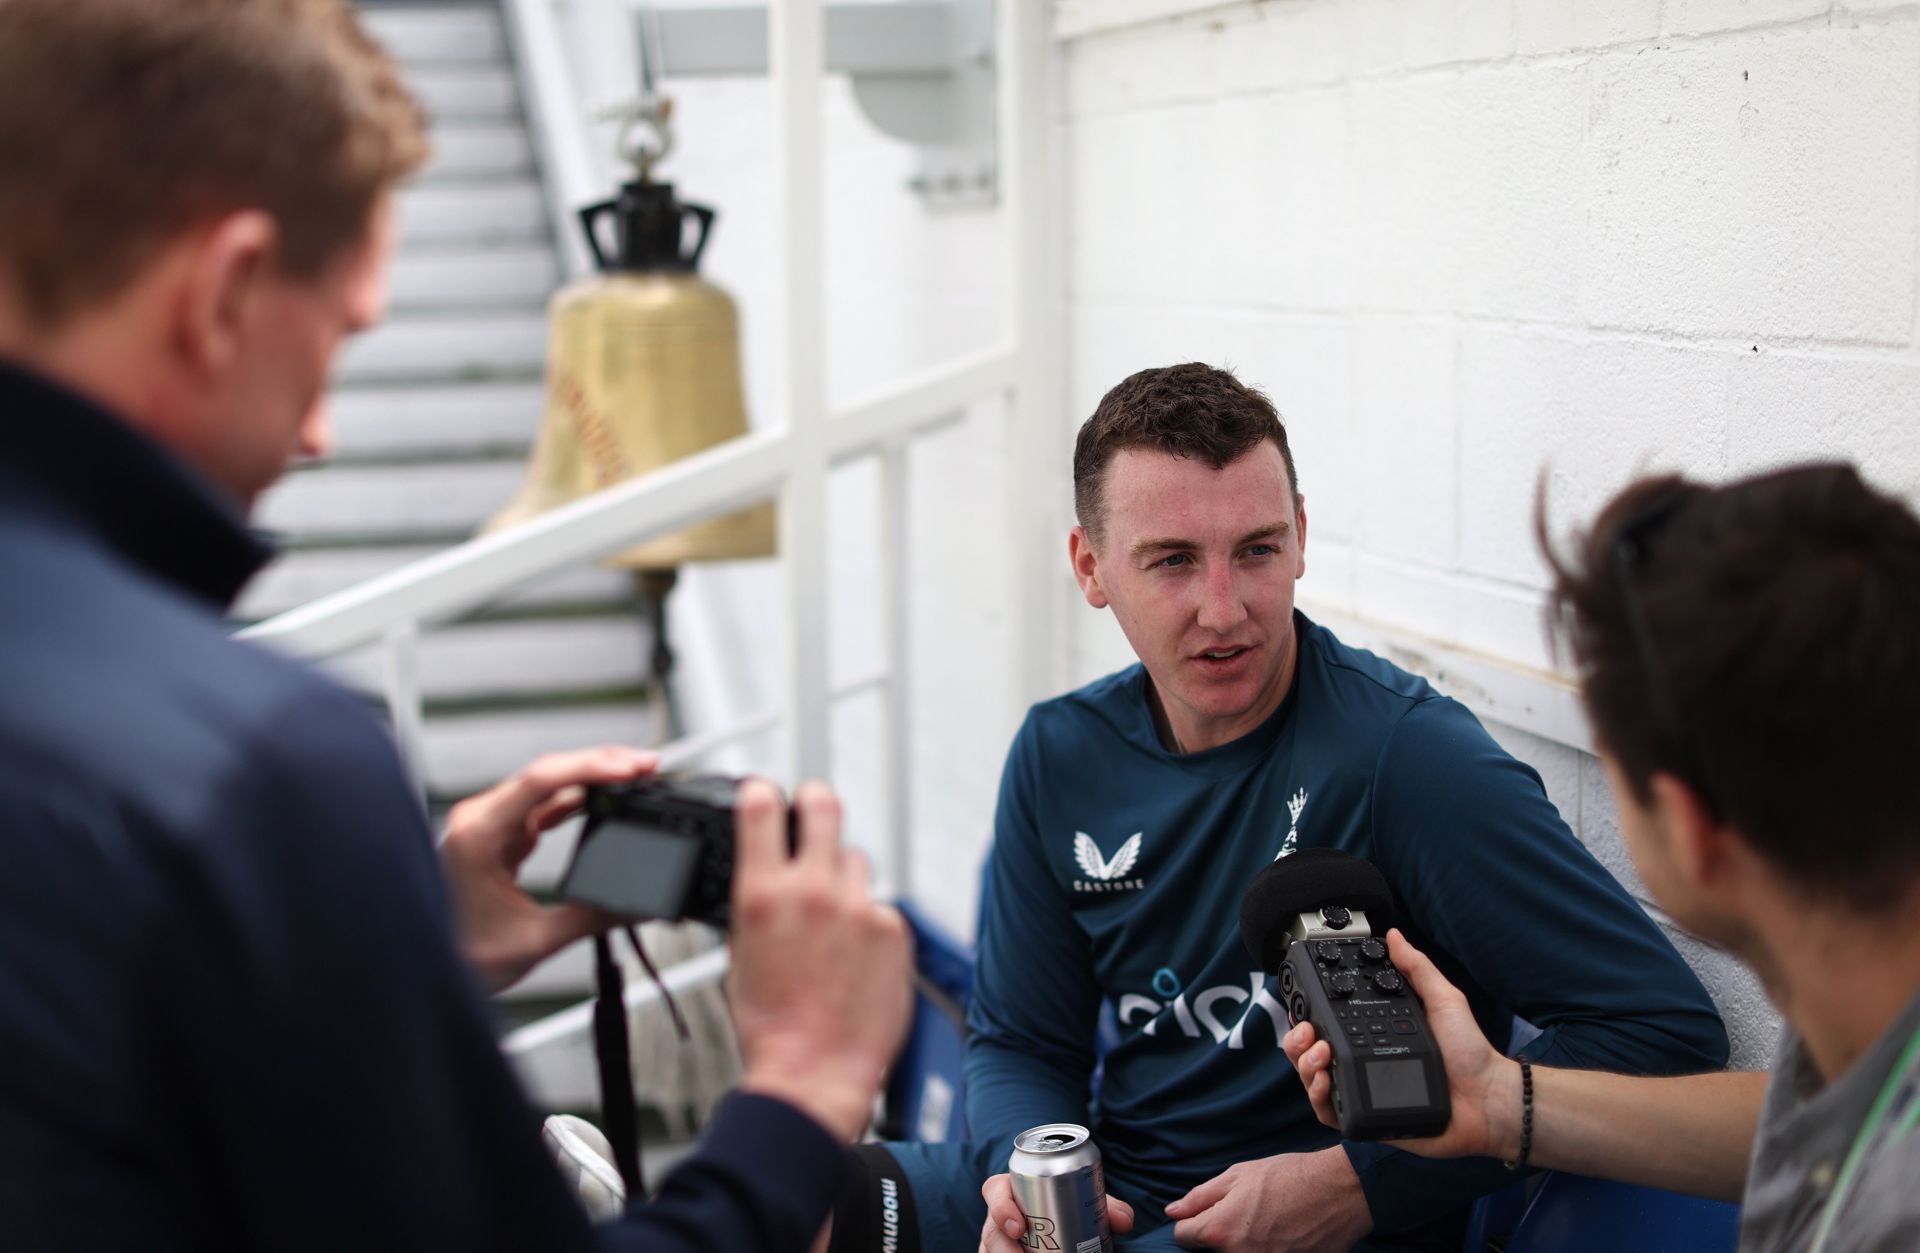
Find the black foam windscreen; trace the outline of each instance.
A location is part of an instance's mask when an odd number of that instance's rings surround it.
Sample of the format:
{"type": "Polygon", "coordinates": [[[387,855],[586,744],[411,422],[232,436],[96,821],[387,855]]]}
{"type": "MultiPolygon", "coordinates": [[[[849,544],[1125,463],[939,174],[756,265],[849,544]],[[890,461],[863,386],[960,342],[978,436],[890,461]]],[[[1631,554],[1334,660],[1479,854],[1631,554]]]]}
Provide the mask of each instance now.
{"type": "Polygon", "coordinates": [[[1242,898],[1240,926],[1243,945],[1260,969],[1273,974],[1284,961],[1289,931],[1299,914],[1337,905],[1365,912],[1374,934],[1382,936],[1394,922],[1395,908],[1391,891],[1377,868],[1365,860],[1333,849],[1307,848],[1283,857],[1263,869],[1248,886],[1242,898]]]}

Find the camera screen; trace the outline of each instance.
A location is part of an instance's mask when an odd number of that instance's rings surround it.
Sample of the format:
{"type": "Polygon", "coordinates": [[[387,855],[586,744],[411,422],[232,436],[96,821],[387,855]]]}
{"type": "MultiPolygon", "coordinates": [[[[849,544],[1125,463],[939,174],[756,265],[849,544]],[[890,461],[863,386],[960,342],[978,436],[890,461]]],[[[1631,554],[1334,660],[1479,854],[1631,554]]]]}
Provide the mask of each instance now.
{"type": "Polygon", "coordinates": [[[696,868],[701,842],[684,834],[663,831],[616,820],[606,820],[581,843],[563,891],[567,897],[622,915],[638,918],[676,918],[686,899],[689,881],[696,868]]]}
{"type": "Polygon", "coordinates": [[[1423,1106],[1430,1102],[1424,1062],[1415,1058],[1389,1061],[1369,1061],[1365,1063],[1367,1082],[1374,1108],[1382,1110],[1423,1106]]]}

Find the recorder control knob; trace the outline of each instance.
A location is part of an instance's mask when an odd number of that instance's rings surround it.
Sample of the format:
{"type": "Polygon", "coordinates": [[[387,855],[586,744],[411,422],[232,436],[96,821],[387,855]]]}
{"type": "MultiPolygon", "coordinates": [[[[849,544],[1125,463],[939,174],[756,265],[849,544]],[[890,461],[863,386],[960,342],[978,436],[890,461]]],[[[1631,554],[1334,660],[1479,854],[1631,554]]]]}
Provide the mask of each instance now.
{"type": "Polygon", "coordinates": [[[1341,998],[1353,995],[1358,989],[1358,985],[1354,975],[1343,973],[1333,976],[1328,982],[1328,988],[1333,996],[1341,998]]]}
{"type": "Polygon", "coordinates": [[[1376,973],[1373,978],[1374,985],[1380,991],[1391,995],[1400,993],[1404,987],[1404,981],[1398,973],[1391,969],[1385,969],[1376,973]]]}
{"type": "Polygon", "coordinates": [[[1351,912],[1345,907],[1336,905],[1322,908],[1320,912],[1323,922],[1330,928],[1336,930],[1344,929],[1351,924],[1352,919],[1351,912]]]}
{"type": "Polygon", "coordinates": [[[1387,955],[1386,945],[1378,938],[1364,941],[1359,950],[1361,956],[1367,963],[1378,963],[1384,961],[1387,955]]]}
{"type": "Polygon", "coordinates": [[[1344,953],[1340,944],[1333,941],[1320,941],[1314,945],[1315,958],[1321,963],[1330,966],[1342,965],[1344,953]]]}

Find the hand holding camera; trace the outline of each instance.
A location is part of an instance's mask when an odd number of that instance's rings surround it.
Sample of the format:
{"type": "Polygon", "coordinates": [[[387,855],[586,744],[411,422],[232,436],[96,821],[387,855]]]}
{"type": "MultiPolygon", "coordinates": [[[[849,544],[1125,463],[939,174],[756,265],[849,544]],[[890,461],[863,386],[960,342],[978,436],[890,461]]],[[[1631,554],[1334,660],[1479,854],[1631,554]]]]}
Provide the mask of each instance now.
{"type": "MultiPolygon", "coordinates": [[[[1442,1133],[1432,1137],[1394,1140],[1395,1146],[1426,1157],[1495,1156],[1511,1159],[1519,1153],[1521,1097],[1518,1065],[1495,1050],[1480,1031],[1464,995],[1396,928],[1386,934],[1392,966],[1403,972],[1425,1010],[1426,1019],[1441,1055],[1451,1099],[1451,1117],[1442,1133]]],[[[1329,1126],[1338,1127],[1340,1121],[1332,1102],[1332,1083],[1327,1069],[1333,1055],[1327,1042],[1316,1039],[1312,1023],[1303,1021],[1284,1036],[1281,1045],[1299,1073],[1318,1118],[1329,1126]]]]}
{"type": "Polygon", "coordinates": [[[861,852],[841,847],[840,802],[823,783],[800,787],[790,811],[771,783],[712,775],[663,775],[590,790],[586,797],[587,826],[560,889],[568,900],[626,918],[692,919],[731,929],[732,961],[727,991],[745,1062],[742,1089],[785,1098],[846,1139],[863,1130],[884,1072],[904,1036],[910,1005],[911,952],[905,924],[895,909],[870,899],[868,862],[861,852]]]}
{"type": "Polygon", "coordinates": [[[451,809],[440,854],[456,913],[461,949],[490,992],[510,987],[537,964],[572,943],[606,927],[606,915],[580,904],[542,905],[518,883],[519,871],[545,833],[579,810],[590,788],[626,783],[652,775],[659,761],[656,753],[614,745],[544,755],[494,787],[461,801],[451,809]]]}
{"type": "Polygon", "coordinates": [[[905,922],[893,907],[873,902],[868,889],[870,869],[863,853],[840,847],[841,803],[824,784],[806,783],[796,792],[797,844],[788,856],[788,816],[776,788],[752,779],[738,789],[735,872],[732,889],[732,967],[727,990],[746,1067],[741,1089],[779,1097],[800,1108],[844,1139],[854,1139],[866,1125],[874,1096],[905,1034],[910,1006],[911,948],[905,922]]]}

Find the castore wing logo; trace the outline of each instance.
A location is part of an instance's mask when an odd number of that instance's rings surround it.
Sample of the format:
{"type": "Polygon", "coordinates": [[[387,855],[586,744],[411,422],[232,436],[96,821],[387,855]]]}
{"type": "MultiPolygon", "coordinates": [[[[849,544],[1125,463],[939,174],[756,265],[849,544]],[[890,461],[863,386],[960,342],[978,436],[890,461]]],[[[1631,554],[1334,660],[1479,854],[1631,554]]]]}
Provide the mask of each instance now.
{"type": "Polygon", "coordinates": [[[1108,892],[1144,888],[1144,879],[1127,877],[1134,868],[1140,856],[1143,834],[1138,832],[1127,838],[1109,859],[1104,857],[1092,836],[1076,831],[1074,839],[1074,856],[1085,877],[1073,880],[1074,892],[1108,892]]]}

